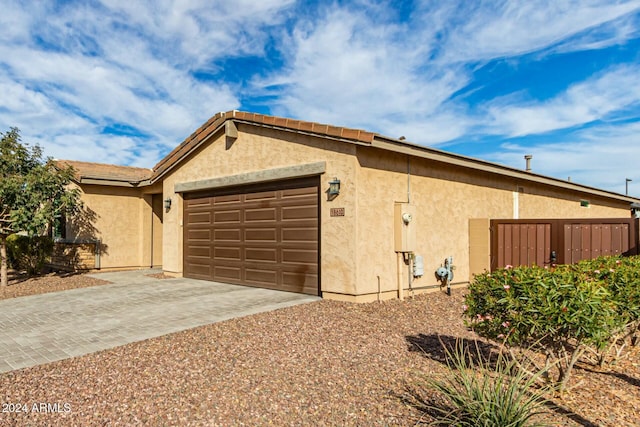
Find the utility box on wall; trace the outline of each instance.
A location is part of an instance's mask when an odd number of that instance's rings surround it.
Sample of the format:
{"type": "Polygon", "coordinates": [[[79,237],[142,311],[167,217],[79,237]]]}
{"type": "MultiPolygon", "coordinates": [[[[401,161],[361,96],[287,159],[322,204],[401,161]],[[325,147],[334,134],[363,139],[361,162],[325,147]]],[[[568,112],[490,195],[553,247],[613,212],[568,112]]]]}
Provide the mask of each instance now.
{"type": "Polygon", "coordinates": [[[417,211],[415,206],[407,203],[396,203],[394,207],[394,228],[395,252],[414,252],[416,244],[416,228],[415,224],[417,211]]]}

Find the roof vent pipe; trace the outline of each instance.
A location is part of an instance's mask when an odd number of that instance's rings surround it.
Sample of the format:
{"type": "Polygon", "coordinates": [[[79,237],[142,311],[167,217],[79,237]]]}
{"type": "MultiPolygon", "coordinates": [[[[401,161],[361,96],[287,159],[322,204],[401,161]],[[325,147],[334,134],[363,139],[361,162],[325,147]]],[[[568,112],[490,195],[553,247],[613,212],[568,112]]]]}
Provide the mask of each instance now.
{"type": "Polygon", "coordinates": [[[526,170],[527,172],[531,172],[531,160],[533,156],[534,155],[528,154],[524,156],[524,157],[526,161],[526,170]]]}

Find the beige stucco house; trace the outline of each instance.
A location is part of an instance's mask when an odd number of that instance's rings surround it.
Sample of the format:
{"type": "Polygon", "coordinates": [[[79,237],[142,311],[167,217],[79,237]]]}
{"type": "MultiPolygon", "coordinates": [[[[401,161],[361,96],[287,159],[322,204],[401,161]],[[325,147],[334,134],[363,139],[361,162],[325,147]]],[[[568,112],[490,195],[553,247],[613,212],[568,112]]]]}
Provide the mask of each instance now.
{"type": "Polygon", "coordinates": [[[166,274],[316,294],[328,298],[361,301],[395,298],[410,288],[421,291],[442,285],[435,272],[451,256],[455,267],[454,285],[468,283],[474,273],[490,268],[490,219],[583,218],[629,218],[631,204],[640,200],[626,196],[405,142],[370,132],[284,118],[234,111],[216,114],[150,170],[82,162],[66,161],[77,169],[77,180],[85,205],[85,216],[67,224],[67,241],[99,240],[97,260],[101,269],[162,267],[166,274]]]}

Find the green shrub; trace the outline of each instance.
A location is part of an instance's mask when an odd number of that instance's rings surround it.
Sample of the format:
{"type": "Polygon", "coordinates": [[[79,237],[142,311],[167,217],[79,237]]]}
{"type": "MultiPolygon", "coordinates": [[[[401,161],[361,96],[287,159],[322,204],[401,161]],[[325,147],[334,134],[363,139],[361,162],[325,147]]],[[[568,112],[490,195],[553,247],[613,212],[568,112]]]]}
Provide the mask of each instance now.
{"type": "Polygon", "coordinates": [[[14,234],[7,237],[7,254],[9,262],[13,268],[20,270],[26,270],[27,274],[32,275],[39,274],[50,257],[54,248],[54,243],[52,239],[46,236],[27,236],[14,234]]]}
{"type": "Polygon", "coordinates": [[[534,422],[533,418],[540,413],[547,388],[535,388],[536,377],[544,372],[531,376],[513,360],[500,353],[494,362],[488,357],[483,356],[477,346],[475,354],[471,353],[459,340],[454,351],[445,348],[448,372],[444,380],[428,379],[429,385],[439,392],[444,399],[445,405],[428,405],[422,409],[437,417],[436,425],[475,426],[510,426],[514,427],[542,425],[534,422]]]}
{"type": "Polygon", "coordinates": [[[542,351],[547,356],[547,365],[554,364],[557,368],[556,382],[561,391],[565,388],[573,366],[590,345],[597,349],[604,349],[624,322],[615,299],[612,295],[613,289],[605,283],[604,279],[583,264],[558,266],[554,268],[526,267],[507,268],[476,276],[466,297],[465,315],[467,324],[483,337],[504,342],[510,348],[517,347],[542,351]]]}
{"type": "Polygon", "coordinates": [[[616,302],[618,315],[619,314],[625,323],[636,322],[640,317],[640,257],[636,256],[634,257],[602,257],[587,261],[580,262],[580,265],[587,269],[604,284],[607,286],[616,302]]]}
{"type": "Polygon", "coordinates": [[[615,362],[629,343],[636,344],[637,340],[638,327],[640,323],[640,257],[634,257],[601,257],[596,259],[583,261],[579,264],[585,269],[589,271],[607,287],[615,303],[617,313],[622,326],[613,336],[608,347],[599,353],[598,362],[601,366],[609,356],[615,362]]]}

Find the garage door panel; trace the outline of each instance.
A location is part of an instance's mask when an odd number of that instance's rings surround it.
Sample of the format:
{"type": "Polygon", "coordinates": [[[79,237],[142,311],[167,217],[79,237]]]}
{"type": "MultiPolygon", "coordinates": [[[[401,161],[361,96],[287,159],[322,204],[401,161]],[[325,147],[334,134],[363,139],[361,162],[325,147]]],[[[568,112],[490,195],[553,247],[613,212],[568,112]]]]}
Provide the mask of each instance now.
{"type": "MultiPolygon", "coordinates": [[[[233,266],[216,266],[213,271],[214,271],[213,277],[218,281],[223,281],[228,280],[234,282],[232,283],[237,283],[241,281],[241,274],[242,270],[240,266],[235,267],[233,266]]],[[[213,280],[210,277],[209,280],[213,280]]]]}
{"type": "MultiPolygon", "coordinates": [[[[185,203],[185,277],[194,277],[196,265],[206,257],[202,242],[208,240],[211,256],[209,260],[209,280],[248,285],[317,295],[319,291],[318,253],[319,219],[319,191],[316,178],[244,187],[218,190],[202,196],[209,199],[209,204],[185,203]],[[188,215],[209,212],[211,220],[209,225],[191,223],[188,215]],[[188,260],[197,260],[195,264],[188,260]]],[[[185,199],[197,199],[197,195],[187,194],[185,199]]],[[[205,272],[201,267],[197,272],[199,279],[205,272]]]]}
{"type": "Polygon", "coordinates": [[[303,207],[301,206],[317,207],[317,197],[315,196],[313,197],[307,196],[299,198],[295,198],[279,199],[280,206],[287,207],[303,207]]]}
{"type": "Polygon", "coordinates": [[[274,244],[277,242],[277,238],[278,234],[276,228],[248,228],[250,229],[245,229],[244,234],[245,242],[257,242],[270,243],[274,244]]]}
{"type": "Polygon", "coordinates": [[[185,207],[190,209],[201,208],[205,208],[210,207],[212,202],[211,198],[204,198],[200,199],[192,199],[186,200],[184,201],[185,205],[185,207]]]}
{"type": "Polygon", "coordinates": [[[240,202],[241,202],[241,195],[235,194],[231,195],[228,195],[212,197],[210,199],[212,200],[211,204],[215,206],[223,206],[231,204],[236,204],[240,202]]]}
{"type": "Polygon", "coordinates": [[[201,225],[207,225],[211,224],[211,212],[193,212],[188,215],[187,220],[190,224],[194,226],[201,225]]]}
{"type": "Polygon", "coordinates": [[[316,273],[301,271],[297,272],[283,272],[282,283],[282,289],[292,292],[311,294],[318,294],[318,277],[316,273]]]}
{"type": "Polygon", "coordinates": [[[295,188],[285,189],[281,191],[281,198],[294,198],[302,196],[310,196],[315,197],[317,194],[317,187],[304,187],[302,188],[295,188]]]}
{"type": "Polygon", "coordinates": [[[246,248],[244,252],[245,254],[244,262],[262,262],[277,263],[277,250],[274,248],[257,248],[253,247],[251,248],[246,248]]]}
{"type": "Polygon", "coordinates": [[[277,271],[263,269],[245,268],[245,281],[250,284],[258,285],[262,285],[273,286],[277,281],[277,271]]]}
{"type": "Polygon", "coordinates": [[[307,270],[303,268],[301,268],[296,271],[283,271],[283,283],[290,285],[296,285],[317,286],[317,273],[312,269],[307,270]]]}
{"type": "Polygon", "coordinates": [[[193,276],[198,276],[198,278],[207,278],[211,276],[211,269],[209,264],[207,264],[189,263],[188,267],[190,272],[193,276]]]}
{"type": "Polygon", "coordinates": [[[315,227],[298,227],[294,228],[283,228],[281,231],[281,241],[284,243],[311,242],[316,243],[318,236],[318,229],[315,227]]]}
{"type": "Polygon", "coordinates": [[[276,200],[278,197],[277,191],[267,191],[269,192],[264,192],[250,193],[245,195],[245,202],[249,203],[252,202],[257,201],[261,201],[276,200]]]}
{"type": "Polygon", "coordinates": [[[205,229],[187,229],[187,238],[189,242],[207,242],[211,240],[211,232],[209,228],[205,229]]]}
{"type": "Polygon", "coordinates": [[[223,260],[240,261],[242,252],[240,248],[236,247],[214,247],[214,253],[213,260],[223,260]]]}
{"type": "Polygon", "coordinates": [[[189,258],[191,259],[196,258],[200,258],[209,259],[211,256],[211,250],[210,246],[198,246],[192,245],[190,246],[189,247],[189,258]]]}
{"type": "Polygon", "coordinates": [[[244,219],[245,223],[260,222],[268,222],[272,223],[277,220],[277,210],[274,206],[269,208],[262,208],[246,209],[244,212],[244,219]]]}
{"type": "Polygon", "coordinates": [[[241,242],[241,230],[237,228],[231,228],[227,229],[221,228],[219,229],[215,229],[213,233],[214,235],[214,242],[241,242]]]}
{"type": "Polygon", "coordinates": [[[240,223],[242,216],[240,210],[236,209],[232,210],[226,210],[214,211],[213,219],[215,223],[240,223]]]}
{"type": "Polygon", "coordinates": [[[290,220],[311,219],[317,219],[317,206],[294,206],[290,207],[282,207],[282,221],[290,220]]]}
{"type": "Polygon", "coordinates": [[[315,265],[317,261],[317,250],[296,250],[282,249],[282,263],[288,264],[315,265]]]}
{"type": "Polygon", "coordinates": [[[282,197],[279,201],[280,205],[285,206],[317,206],[318,199],[316,194],[310,195],[291,197],[286,197],[288,198],[282,197]]]}

